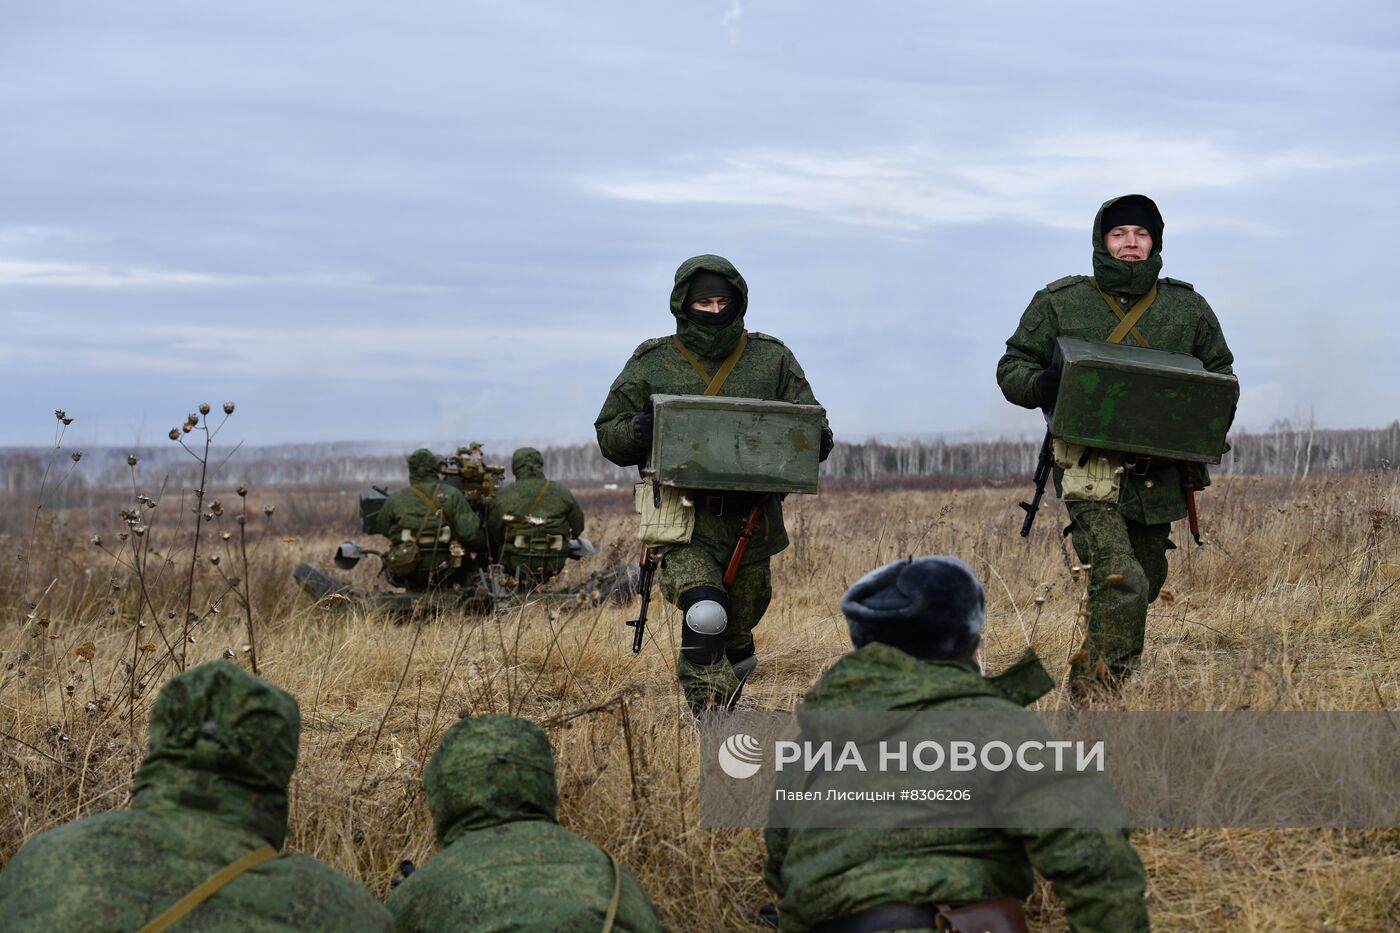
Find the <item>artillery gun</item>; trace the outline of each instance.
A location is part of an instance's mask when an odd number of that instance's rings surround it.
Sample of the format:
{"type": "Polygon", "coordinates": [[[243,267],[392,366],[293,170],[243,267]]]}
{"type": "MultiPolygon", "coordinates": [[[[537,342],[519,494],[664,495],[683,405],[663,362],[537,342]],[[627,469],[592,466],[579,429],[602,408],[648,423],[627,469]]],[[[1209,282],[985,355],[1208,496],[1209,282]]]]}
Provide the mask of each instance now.
{"type": "MultiPolygon", "coordinates": [[[[488,554],[473,555],[458,583],[421,592],[402,588],[381,563],[385,552],[350,540],[339,545],[332,560],[338,569],[350,571],[366,556],[381,557],[380,576],[391,589],[359,590],[308,563],[298,564],[292,577],[302,590],[319,599],[334,599],[336,603],[386,607],[396,612],[409,613],[429,608],[484,612],[538,598],[599,604],[606,601],[627,602],[637,591],[636,567],[629,563],[596,570],[580,582],[563,589],[523,588],[488,554]]],[[[481,444],[474,441],[439,461],[438,472],[444,482],[462,490],[484,526],[507,468],[488,463],[481,444]]],[[[373,485],[359,494],[361,532],[379,535],[378,515],[389,495],[389,488],[373,485]]],[[[597,553],[586,537],[569,540],[568,557],[578,561],[597,553]]]]}

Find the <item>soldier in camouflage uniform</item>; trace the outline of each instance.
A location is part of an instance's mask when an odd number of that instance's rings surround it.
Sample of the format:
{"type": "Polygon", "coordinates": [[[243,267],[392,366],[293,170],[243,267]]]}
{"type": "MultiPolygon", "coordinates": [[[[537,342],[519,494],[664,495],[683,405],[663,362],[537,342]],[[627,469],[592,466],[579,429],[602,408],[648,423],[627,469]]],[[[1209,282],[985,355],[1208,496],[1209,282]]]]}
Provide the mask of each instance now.
{"type": "Polygon", "coordinates": [[[544,583],[562,570],[568,559],[570,539],[582,534],[585,523],[583,511],[567,487],[544,477],[542,454],[534,448],[524,447],[514,451],[511,468],[515,480],[496,493],[487,521],[487,529],[493,551],[507,572],[523,582],[536,585],[544,583]]]}
{"type": "MultiPolygon", "coordinates": [[[[650,401],[653,394],[701,395],[732,353],[741,352],[717,395],[817,405],[806,377],[791,351],[777,338],[743,329],[749,294],[745,280],[725,258],[703,254],[687,260],[676,271],[669,309],[676,322],[675,335],[646,340],[637,348],[612,385],[594,425],[602,455],[620,466],[647,464],[653,424],[650,401]]],[[[677,673],[692,710],[732,706],[757,662],[752,635],[771,599],[770,558],[789,545],[778,497],[702,490],[686,491],[695,504],[694,533],[689,543],[653,548],[660,562],[660,586],[666,599],[681,610],[684,619],[677,673]],[[749,510],[761,500],[764,514],[733,582],[726,587],[722,578],[749,510]]],[[[824,460],[833,446],[831,430],[823,423],[820,456],[824,460]]]]}
{"type": "MultiPolygon", "coordinates": [[[[1231,374],[1233,359],[1213,310],[1189,283],[1160,276],[1163,222],[1155,203],[1141,195],[1128,195],[1105,202],[1095,217],[1092,233],[1094,277],[1070,276],[1053,282],[1034,295],[998,364],[997,380],[1007,400],[1027,408],[1051,408],[1058,390],[1059,371],[1050,368],[1058,336],[1105,340],[1135,303],[1155,290],[1155,297],[1126,339],[1147,347],[1193,355],[1211,372],[1231,374]]],[[[1081,561],[1091,565],[1086,639],[1071,668],[1071,686],[1078,697],[1098,686],[1114,688],[1137,667],[1143,650],[1147,607],[1158,595],[1167,577],[1170,524],[1187,516],[1183,471],[1176,461],[1145,457],[1115,458],[1125,466],[1119,486],[1106,498],[1091,498],[1079,491],[1066,498],[1061,467],[1054,471],[1056,490],[1067,503],[1075,549],[1081,561]]],[[[1203,468],[1197,469],[1197,487],[1209,483],[1203,468]]]]}
{"type": "Polygon", "coordinates": [[[437,456],[426,448],[415,450],[408,458],[410,485],[389,495],[376,518],[378,532],[391,540],[391,549],[385,560],[391,583],[415,591],[446,587],[460,578],[462,565],[470,565],[476,552],[485,550],[485,537],[479,518],[464,494],[459,489],[440,481],[437,456]],[[415,544],[419,555],[411,568],[395,570],[392,565],[396,548],[406,548],[415,544]]]}
{"type": "MultiPolygon", "coordinates": [[[[790,933],[935,929],[938,904],[957,908],[1002,898],[1024,899],[1031,893],[1035,869],[1052,883],[1075,933],[1131,933],[1148,930],[1143,866],[1125,831],[1113,829],[923,827],[896,829],[766,829],[766,882],[779,897],[780,928],[790,933]]],[[[839,604],[849,623],[854,651],[839,659],[806,694],[798,714],[846,710],[973,711],[983,720],[1000,717],[1009,731],[1024,717],[1026,731],[1049,739],[1033,715],[1022,709],[1053,688],[1054,683],[1031,651],[999,677],[982,677],[975,659],[985,615],[984,589],[968,567],[953,557],[927,557],[894,562],[869,573],[849,589],[839,604]]],[[[1015,805],[1034,812],[1055,813],[1083,809],[1081,799],[1016,799],[1015,805]]],[[[1055,782],[1040,793],[1065,794],[1069,785],[1055,782]]],[[[976,791],[995,799],[999,789],[987,786],[976,791]]],[[[1020,905],[1002,905],[1015,916],[1020,905]]]]}
{"type": "Polygon", "coordinates": [[[489,714],[464,718],[448,729],[424,771],[424,785],[441,851],[392,891],[387,903],[397,931],[419,933],[470,929],[482,933],[554,933],[558,931],[634,933],[659,933],[662,929],[651,902],[632,874],[607,853],[556,823],[557,791],[553,756],[547,736],[536,724],[513,716],[489,714]]]}
{"type": "Polygon", "coordinates": [[[389,931],[391,917],[362,885],[306,854],[278,853],[287,833],[288,785],[297,760],[300,721],[297,704],[290,695],[227,661],[213,661],[181,673],[162,688],[151,714],[148,755],[136,774],[130,807],[86,817],[32,837],[0,874],[0,924],[6,931],[139,930],[218,872],[244,859],[266,858],[222,886],[178,922],[177,930],[227,931],[244,930],[389,931]]]}

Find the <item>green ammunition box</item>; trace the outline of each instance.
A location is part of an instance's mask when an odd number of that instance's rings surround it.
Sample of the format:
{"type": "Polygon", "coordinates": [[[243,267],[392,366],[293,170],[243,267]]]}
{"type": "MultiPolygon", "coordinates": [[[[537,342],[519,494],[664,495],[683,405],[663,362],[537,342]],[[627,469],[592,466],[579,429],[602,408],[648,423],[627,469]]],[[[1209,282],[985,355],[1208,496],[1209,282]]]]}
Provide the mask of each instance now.
{"type": "Polygon", "coordinates": [[[388,497],[387,491],[377,487],[372,487],[361,492],[359,498],[359,508],[362,532],[368,534],[378,533],[377,528],[377,516],[382,509],[388,497]]]}
{"type": "Polygon", "coordinates": [[[817,493],[820,435],[825,412],[821,406],[739,398],[683,395],[654,395],[655,420],[650,464],[662,485],[709,490],[778,493],[817,493]]]}
{"type": "Polygon", "coordinates": [[[1054,366],[1061,366],[1061,383],[1054,408],[1049,416],[1049,431],[1056,437],[1082,446],[1182,460],[1210,463],[1220,463],[1240,392],[1234,376],[1207,372],[1198,359],[1186,354],[1068,337],[1058,338],[1054,366]]]}

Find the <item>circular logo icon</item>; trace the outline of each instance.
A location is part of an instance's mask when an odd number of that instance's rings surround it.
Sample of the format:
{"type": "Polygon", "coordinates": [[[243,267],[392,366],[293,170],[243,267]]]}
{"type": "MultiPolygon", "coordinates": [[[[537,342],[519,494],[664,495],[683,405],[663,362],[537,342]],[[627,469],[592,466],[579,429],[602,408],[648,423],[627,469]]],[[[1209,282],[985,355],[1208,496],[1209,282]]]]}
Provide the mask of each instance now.
{"type": "Polygon", "coordinates": [[[747,779],[756,774],[762,767],[763,755],[762,748],[758,740],[748,734],[740,733],[727,738],[719,748],[718,759],[721,769],[730,777],[736,779],[747,779]]]}

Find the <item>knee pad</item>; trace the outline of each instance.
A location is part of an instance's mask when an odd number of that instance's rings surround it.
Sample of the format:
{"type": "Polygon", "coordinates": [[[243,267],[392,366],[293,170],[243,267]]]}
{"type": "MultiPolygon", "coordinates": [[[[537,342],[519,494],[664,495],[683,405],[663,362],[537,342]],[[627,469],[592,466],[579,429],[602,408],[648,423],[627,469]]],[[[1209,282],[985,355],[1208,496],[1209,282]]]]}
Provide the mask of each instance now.
{"type": "Polygon", "coordinates": [[[724,657],[724,631],[727,627],[728,617],[728,597],[724,590],[710,586],[697,586],[682,593],[678,605],[683,614],[684,621],[681,643],[681,653],[692,663],[708,666],[716,663],[724,657]]]}
{"type": "Polygon", "coordinates": [[[738,658],[730,657],[729,660],[736,675],[740,681],[744,681],[752,672],[756,668],[757,658],[751,647],[744,656],[738,658]]]}

